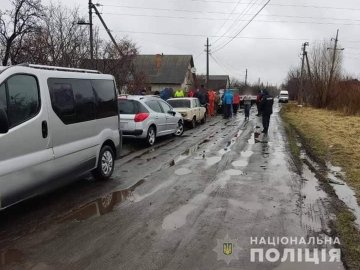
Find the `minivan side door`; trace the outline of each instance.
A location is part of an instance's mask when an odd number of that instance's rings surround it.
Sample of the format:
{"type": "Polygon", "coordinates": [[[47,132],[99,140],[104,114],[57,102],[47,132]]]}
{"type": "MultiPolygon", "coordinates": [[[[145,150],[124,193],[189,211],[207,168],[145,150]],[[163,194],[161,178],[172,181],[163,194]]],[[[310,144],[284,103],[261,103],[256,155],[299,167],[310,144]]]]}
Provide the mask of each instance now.
{"type": "Polygon", "coordinates": [[[53,152],[48,128],[49,124],[47,110],[47,100],[43,89],[46,89],[46,83],[40,80],[33,74],[13,74],[0,84],[0,105],[5,111],[9,120],[10,128],[6,134],[0,134],[0,209],[40,193],[42,189],[46,188],[47,182],[52,173],[51,168],[53,157],[53,152]]]}
{"type": "Polygon", "coordinates": [[[48,85],[51,101],[51,107],[49,114],[51,125],[51,131],[53,142],[53,147],[55,159],[57,179],[62,185],[85,172],[90,170],[96,166],[98,142],[96,135],[96,123],[95,96],[90,79],[48,78],[48,85]]]}

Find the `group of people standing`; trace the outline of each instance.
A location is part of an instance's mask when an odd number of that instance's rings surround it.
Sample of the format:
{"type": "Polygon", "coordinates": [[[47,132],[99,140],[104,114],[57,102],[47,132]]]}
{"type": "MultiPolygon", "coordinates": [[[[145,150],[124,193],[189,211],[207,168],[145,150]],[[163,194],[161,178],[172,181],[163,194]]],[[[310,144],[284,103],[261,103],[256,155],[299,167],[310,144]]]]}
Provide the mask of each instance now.
{"type": "MultiPolygon", "coordinates": [[[[234,94],[230,89],[226,89],[220,99],[219,95],[213,90],[208,90],[202,85],[197,89],[192,88],[186,93],[180,88],[175,91],[171,88],[166,88],[160,92],[155,93],[165,100],[173,97],[177,98],[188,97],[195,97],[199,99],[200,105],[206,108],[208,116],[215,116],[220,102],[222,103],[223,117],[227,119],[237,113],[241,100],[240,95],[236,93],[234,94]]],[[[256,103],[258,112],[257,116],[262,116],[263,133],[267,135],[270,121],[270,117],[274,110],[272,110],[274,99],[269,93],[267,89],[259,91],[256,99],[256,103]]],[[[243,99],[245,121],[249,121],[250,111],[252,104],[251,98],[249,95],[245,95],[243,99]]],[[[140,92],[142,95],[146,94],[145,90],[140,92]]]]}
{"type": "MultiPolygon", "coordinates": [[[[257,116],[261,116],[262,118],[263,129],[262,133],[267,134],[268,132],[270,121],[270,117],[273,112],[273,104],[274,100],[272,96],[269,94],[268,90],[264,89],[264,90],[259,91],[256,101],[258,112],[257,116]]],[[[237,109],[239,106],[235,99],[236,95],[233,94],[231,90],[226,89],[222,97],[223,105],[223,114],[225,119],[231,118],[233,114],[236,114],[237,109]]],[[[249,121],[250,111],[252,104],[251,98],[249,95],[245,95],[243,99],[244,111],[245,117],[245,121],[249,121]]]]}
{"type": "Polygon", "coordinates": [[[219,99],[219,98],[216,92],[212,89],[208,90],[203,86],[205,85],[201,85],[200,88],[196,89],[190,89],[190,90],[187,95],[189,97],[195,97],[199,99],[200,105],[206,107],[208,116],[214,116],[216,115],[219,99]]]}

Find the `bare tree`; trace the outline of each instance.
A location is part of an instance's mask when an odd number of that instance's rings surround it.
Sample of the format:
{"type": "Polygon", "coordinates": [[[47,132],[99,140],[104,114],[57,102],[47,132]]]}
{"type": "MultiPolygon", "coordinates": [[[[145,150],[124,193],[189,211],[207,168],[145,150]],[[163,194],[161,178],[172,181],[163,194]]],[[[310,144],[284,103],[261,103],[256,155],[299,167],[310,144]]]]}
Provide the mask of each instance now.
{"type": "Polygon", "coordinates": [[[117,42],[120,51],[116,48],[112,42],[105,42],[99,38],[95,43],[94,49],[95,51],[95,60],[92,61],[89,59],[84,60],[81,66],[87,68],[100,70],[101,72],[108,73],[112,74],[115,78],[119,89],[123,89],[126,85],[130,89],[132,89],[134,85],[142,84],[146,84],[146,80],[143,75],[139,73],[135,70],[134,61],[138,51],[134,43],[127,38],[123,38],[117,42]]]}
{"type": "MultiPolygon", "coordinates": [[[[333,52],[327,49],[330,45],[327,41],[322,43],[317,43],[313,48],[310,53],[310,62],[312,73],[312,86],[308,94],[310,98],[310,104],[321,108],[328,106],[329,100],[331,93],[329,87],[329,80],[332,62],[333,52]]],[[[339,51],[336,56],[334,68],[333,79],[334,85],[340,80],[341,76],[341,71],[342,55],[339,51]]]]}
{"type": "Polygon", "coordinates": [[[15,62],[27,62],[70,67],[79,66],[82,59],[86,57],[89,51],[87,33],[87,29],[78,25],[77,21],[79,17],[79,13],[78,8],[70,9],[64,7],[60,4],[56,4],[51,3],[45,10],[46,12],[43,18],[43,22],[41,26],[38,30],[28,35],[24,39],[26,42],[14,44],[14,50],[19,52],[13,57],[15,62]],[[38,45],[42,43],[42,47],[38,45]]]}
{"type": "Polygon", "coordinates": [[[23,40],[26,35],[33,32],[37,30],[43,13],[43,8],[40,0],[12,0],[13,9],[3,12],[0,11],[0,43],[5,49],[3,55],[2,61],[2,65],[7,65],[9,61],[11,55],[16,55],[12,50],[13,43],[16,41],[21,44],[23,40]]]}

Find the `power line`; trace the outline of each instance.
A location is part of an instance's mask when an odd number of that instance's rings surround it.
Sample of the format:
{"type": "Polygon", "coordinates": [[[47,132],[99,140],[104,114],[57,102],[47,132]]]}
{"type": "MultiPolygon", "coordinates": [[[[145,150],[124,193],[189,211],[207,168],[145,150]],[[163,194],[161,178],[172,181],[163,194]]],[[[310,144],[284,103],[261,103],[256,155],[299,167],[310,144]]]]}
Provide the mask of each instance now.
{"type": "MultiPolygon", "coordinates": [[[[189,19],[200,20],[221,21],[237,21],[237,19],[221,18],[198,17],[180,16],[161,15],[143,14],[123,13],[103,12],[100,14],[113,15],[125,16],[136,17],[162,18],[169,19],[184,19],[188,20],[189,19]]],[[[309,19],[324,20],[332,20],[349,21],[360,22],[360,20],[358,19],[346,19],[340,18],[326,17],[322,17],[300,16],[286,15],[272,14],[260,14],[257,16],[266,17],[273,17],[282,18],[280,17],[289,18],[309,19]]],[[[255,14],[251,13],[247,13],[243,15],[246,16],[252,16],[255,14]]],[[[236,14],[240,14],[238,13],[233,13],[236,14]]]]}
{"type": "MultiPolygon", "coordinates": [[[[307,24],[328,25],[334,25],[353,26],[360,26],[360,23],[346,23],[341,22],[337,23],[333,22],[324,22],[304,21],[300,21],[280,20],[262,20],[257,19],[255,22],[261,23],[259,22],[279,23],[286,23],[303,24],[307,24]]],[[[101,14],[112,15],[127,15],[137,17],[153,17],[168,18],[172,19],[176,18],[187,19],[193,19],[188,17],[183,17],[163,16],[156,16],[150,15],[152,16],[144,15],[128,14],[108,13],[103,13],[101,14]]],[[[248,20],[244,19],[239,19],[238,21],[244,22],[248,22],[248,20]]],[[[218,40],[222,37],[226,37],[224,34],[223,35],[217,36],[215,37],[219,37],[218,40]]],[[[203,21],[203,18],[193,18],[196,19],[202,19],[203,21]]]]}
{"type": "Polygon", "coordinates": [[[221,37],[215,40],[214,44],[218,41],[224,36],[231,31],[231,29],[233,26],[239,24],[237,23],[242,21],[240,19],[247,11],[251,10],[251,9],[255,4],[257,0],[255,0],[251,6],[249,5],[247,6],[233,22],[229,27],[228,30],[227,30],[223,33],[221,37]]]}
{"type": "MultiPolygon", "coordinates": [[[[183,9],[177,9],[161,8],[139,7],[140,6],[119,5],[105,5],[107,4],[101,6],[126,8],[131,9],[155,10],[160,11],[171,11],[180,12],[199,13],[203,13],[222,14],[231,14],[231,12],[230,12],[208,11],[183,9]]],[[[286,4],[277,4],[271,3],[270,6],[289,7],[313,8],[318,9],[328,9],[343,10],[356,11],[360,11],[360,9],[358,8],[333,7],[329,6],[322,6],[308,5],[286,4]]],[[[249,5],[249,1],[248,3],[241,3],[241,5],[249,5]]],[[[211,2],[209,1],[202,1],[205,2],[211,2]]],[[[231,3],[235,3],[237,2],[233,2],[231,3]]]]}
{"type": "MultiPolygon", "coordinates": [[[[230,15],[224,22],[217,32],[217,34],[219,34],[223,28],[230,19],[231,15],[233,15],[235,11],[241,2],[243,0],[238,0],[237,4],[236,4],[232,10],[230,15]]],[[[216,41],[215,39],[214,44],[216,41]]]]}
{"type": "MultiPolygon", "coordinates": [[[[160,35],[180,36],[183,37],[197,37],[201,38],[206,37],[212,38],[221,37],[219,36],[212,35],[198,34],[186,34],[180,33],[158,32],[137,31],[117,30],[112,30],[111,32],[125,33],[138,34],[160,35]]],[[[293,41],[297,41],[310,40],[311,38],[296,38],[274,37],[258,37],[240,36],[242,37],[236,36],[237,37],[231,36],[226,36],[226,38],[246,39],[255,40],[272,40],[293,41]]],[[[345,43],[360,43],[360,40],[356,41],[346,40],[342,41],[345,43]]],[[[346,48],[358,49],[360,48],[351,47],[348,47],[346,48]]],[[[105,31],[102,29],[100,29],[100,31],[105,31]]]]}
{"type": "MultiPolygon", "coordinates": [[[[355,11],[360,10],[360,9],[349,8],[343,7],[325,6],[308,5],[290,4],[272,3],[271,2],[270,6],[293,7],[312,8],[321,9],[331,9],[344,10],[355,11]]],[[[225,1],[209,0],[211,1],[203,0],[189,0],[192,2],[196,2],[215,3],[229,4],[236,3],[233,1],[225,1]]],[[[247,3],[242,3],[245,4],[247,3]]]]}
{"type": "Polygon", "coordinates": [[[250,20],[236,35],[223,45],[220,47],[214,50],[214,52],[216,52],[222,49],[235,39],[246,27],[250,24],[263,9],[268,5],[271,0],[268,0],[261,8],[250,20]]]}

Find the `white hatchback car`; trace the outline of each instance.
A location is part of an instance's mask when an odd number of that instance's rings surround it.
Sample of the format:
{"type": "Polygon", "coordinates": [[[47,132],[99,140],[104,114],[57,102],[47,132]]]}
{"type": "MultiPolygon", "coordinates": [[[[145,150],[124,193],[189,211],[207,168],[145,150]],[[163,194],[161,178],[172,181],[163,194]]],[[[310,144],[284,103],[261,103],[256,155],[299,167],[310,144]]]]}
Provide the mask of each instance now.
{"type": "Polygon", "coordinates": [[[190,98],[176,98],[168,99],[167,101],[174,109],[176,111],[180,113],[184,119],[184,121],[190,124],[192,128],[196,128],[196,123],[200,122],[201,123],[205,123],[206,121],[206,108],[200,105],[198,98],[194,98],[188,97],[190,98]]]}
{"type": "Polygon", "coordinates": [[[137,138],[145,140],[148,145],[154,145],[156,137],[172,134],[176,136],[181,136],[184,131],[184,124],[182,116],[178,113],[166,102],[158,97],[154,96],[128,95],[123,95],[118,97],[118,105],[120,117],[120,127],[124,137],[137,138]]]}

